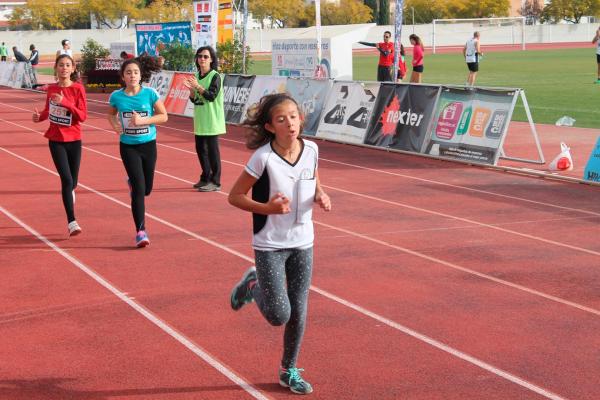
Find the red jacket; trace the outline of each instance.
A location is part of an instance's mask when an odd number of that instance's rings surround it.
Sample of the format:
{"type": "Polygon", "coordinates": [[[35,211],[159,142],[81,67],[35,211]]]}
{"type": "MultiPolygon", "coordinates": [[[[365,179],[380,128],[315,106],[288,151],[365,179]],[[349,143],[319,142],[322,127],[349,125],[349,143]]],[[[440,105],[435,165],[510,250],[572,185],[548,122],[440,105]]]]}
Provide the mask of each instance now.
{"type": "Polygon", "coordinates": [[[380,56],[378,64],[380,66],[392,66],[394,59],[394,42],[378,42],[380,52],[380,56]],[[387,55],[384,55],[381,51],[387,52],[387,55]]]}
{"type": "Polygon", "coordinates": [[[44,110],[40,112],[40,121],[50,119],[50,124],[44,136],[52,141],[63,142],[69,142],[81,140],[81,128],[80,124],[86,120],[87,116],[87,106],[85,90],[83,86],[79,83],[74,82],[70,87],[61,87],[57,84],[48,85],[46,102],[44,110]],[[55,104],[49,100],[54,93],[62,93],[63,98],[60,104],[55,104]]]}

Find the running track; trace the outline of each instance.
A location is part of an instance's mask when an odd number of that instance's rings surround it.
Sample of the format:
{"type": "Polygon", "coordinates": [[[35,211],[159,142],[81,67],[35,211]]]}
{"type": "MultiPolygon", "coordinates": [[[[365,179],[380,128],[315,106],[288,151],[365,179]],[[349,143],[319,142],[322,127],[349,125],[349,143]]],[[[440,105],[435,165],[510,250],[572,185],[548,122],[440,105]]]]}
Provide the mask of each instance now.
{"type": "MultiPolygon", "coordinates": [[[[320,175],[335,205],[330,214],[315,210],[315,266],[308,325],[299,365],[315,388],[313,399],[600,399],[600,261],[598,188],[531,178],[452,163],[318,141],[321,151],[320,175]]],[[[43,105],[43,94],[0,89],[0,166],[3,175],[0,202],[0,263],[4,275],[0,283],[0,399],[279,399],[293,396],[276,384],[276,368],[280,359],[282,329],[267,326],[253,304],[235,314],[228,306],[229,290],[252,261],[250,215],[226,204],[226,193],[250,154],[243,146],[241,130],[233,127],[221,143],[224,183],[222,193],[198,193],[189,188],[199,175],[188,118],[173,117],[159,129],[159,155],[154,191],[147,203],[147,225],[152,244],[146,249],[133,249],[133,224],[116,135],[108,130],[105,104],[90,102],[90,116],[84,127],[84,150],[75,212],[84,234],[68,240],[58,181],[43,134],[46,124],[30,123],[32,107],[43,105]]]]}

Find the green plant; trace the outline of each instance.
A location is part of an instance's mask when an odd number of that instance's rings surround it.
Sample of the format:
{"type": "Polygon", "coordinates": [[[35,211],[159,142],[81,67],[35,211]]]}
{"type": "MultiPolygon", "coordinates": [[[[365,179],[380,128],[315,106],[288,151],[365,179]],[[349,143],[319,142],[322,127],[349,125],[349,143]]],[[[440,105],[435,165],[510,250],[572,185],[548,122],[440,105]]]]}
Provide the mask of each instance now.
{"type": "Polygon", "coordinates": [[[195,70],[194,59],[195,54],[194,50],[191,46],[183,44],[177,40],[165,46],[160,52],[160,56],[164,57],[165,60],[164,69],[174,71],[191,71],[195,70]]]}
{"type": "Polygon", "coordinates": [[[91,71],[95,69],[96,63],[96,58],[105,58],[110,55],[110,51],[94,40],[95,39],[90,38],[84,42],[82,49],[82,60],[81,64],[82,72],[87,75],[91,71]]]}
{"type": "MultiPolygon", "coordinates": [[[[222,43],[218,43],[216,49],[219,60],[219,69],[222,74],[233,73],[243,73],[243,42],[236,36],[232,42],[232,40],[228,40],[222,43]]],[[[250,50],[249,46],[246,46],[246,72],[248,71],[253,62],[250,55],[250,50]]]]}

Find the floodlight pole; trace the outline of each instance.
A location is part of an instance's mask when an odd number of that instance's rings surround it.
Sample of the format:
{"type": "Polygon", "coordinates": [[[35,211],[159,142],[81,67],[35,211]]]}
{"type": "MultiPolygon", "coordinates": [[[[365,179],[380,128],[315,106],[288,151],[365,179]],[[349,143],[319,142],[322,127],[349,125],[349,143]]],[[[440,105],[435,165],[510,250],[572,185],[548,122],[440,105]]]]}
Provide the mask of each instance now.
{"type": "Polygon", "coordinates": [[[404,0],[396,0],[395,5],[395,19],[394,42],[394,61],[392,81],[395,82],[397,78],[398,74],[398,63],[401,56],[400,54],[401,44],[401,37],[403,14],[403,10],[404,0]]]}
{"type": "Polygon", "coordinates": [[[242,24],[243,22],[242,33],[242,73],[246,75],[246,70],[247,48],[247,35],[248,13],[248,0],[243,0],[243,19],[242,24]]]}
{"type": "Polygon", "coordinates": [[[317,51],[316,58],[316,66],[314,74],[316,78],[322,77],[320,67],[321,69],[322,49],[322,38],[321,25],[320,4],[320,0],[315,0],[315,15],[316,37],[316,48],[317,46],[316,53],[317,51]]]}

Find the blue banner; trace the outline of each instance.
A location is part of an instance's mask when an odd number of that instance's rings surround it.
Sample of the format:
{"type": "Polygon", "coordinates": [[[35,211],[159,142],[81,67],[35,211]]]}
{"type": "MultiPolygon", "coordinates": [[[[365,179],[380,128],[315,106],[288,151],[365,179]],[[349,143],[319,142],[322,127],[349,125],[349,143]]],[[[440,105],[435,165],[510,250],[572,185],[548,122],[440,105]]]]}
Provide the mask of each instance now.
{"type": "Polygon", "coordinates": [[[591,153],[585,168],[584,173],[583,179],[589,181],[596,182],[600,182],[600,138],[599,136],[591,153]]]}
{"type": "Polygon", "coordinates": [[[136,38],[137,54],[147,53],[152,56],[156,56],[160,55],[160,51],[173,42],[178,41],[182,44],[192,46],[191,25],[188,20],[183,22],[154,23],[152,24],[136,24],[136,38]]]}

